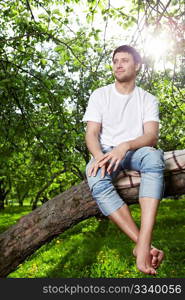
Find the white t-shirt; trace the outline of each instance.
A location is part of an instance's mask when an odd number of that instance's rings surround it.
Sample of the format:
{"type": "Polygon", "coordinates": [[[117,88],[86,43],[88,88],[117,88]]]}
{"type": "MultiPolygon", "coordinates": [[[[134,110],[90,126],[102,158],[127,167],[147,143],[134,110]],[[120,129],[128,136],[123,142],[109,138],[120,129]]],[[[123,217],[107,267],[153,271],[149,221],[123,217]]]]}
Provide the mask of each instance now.
{"type": "Polygon", "coordinates": [[[132,140],[142,135],[143,135],[143,124],[148,121],[155,121],[159,122],[159,111],[158,102],[156,98],[151,94],[139,87],[135,86],[133,92],[127,95],[122,94],[117,91],[114,83],[97,89],[91,94],[85,114],[82,121],[92,121],[97,122],[102,124],[101,129],[100,137],[100,141],[101,145],[106,146],[117,146],[122,142],[132,140]]]}

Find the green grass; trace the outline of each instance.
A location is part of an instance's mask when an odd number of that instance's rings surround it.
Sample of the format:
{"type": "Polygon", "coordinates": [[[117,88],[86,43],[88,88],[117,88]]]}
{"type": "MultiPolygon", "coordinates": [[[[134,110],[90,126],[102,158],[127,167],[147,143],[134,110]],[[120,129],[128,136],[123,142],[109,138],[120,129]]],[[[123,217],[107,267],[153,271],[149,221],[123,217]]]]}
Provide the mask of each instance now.
{"type": "MultiPolygon", "coordinates": [[[[134,244],[111,222],[107,218],[103,219],[98,219],[94,217],[83,221],[61,234],[50,242],[44,245],[28,258],[13,272],[8,275],[9,278],[83,278],[87,277],[96,278],[151,278],[151,276],[141,273],[136,269],[135,262],[132,252],[134,244]]],[[[185,224],[184,219],[185,197],[176,200],[168,199],[163,199],[159,209],[153,237],[153,245],[164,250],[165,254],[165,259],[159,269],[156,277],[161,278],[185,278],[185,244],[184,240],[185,224]]],[[[138,205],[131,205],[132,214],[139,225],[140,214],[140,210],[138,205]]],[[[16,218],[12,216],[12,211],[9,216],[4,212],[3,214],[7,216],[9,223],[14,223],[16,218]]],[[[0,219],[2,221],[2,214],[1,212],[0,219]]],[[[16,212],[18,217],[18,210],[16,212]]]]}
{"type": "Polygon", "coordinates": [[[15,224],[21,217],[22,216],[28,214],[31,210],[31,206],[25,206],[21,207],[17,206],[8,206],[10,207],[6,207],[4,210],[0,211],[0,233],[1,233],[6,230],[11,226],[15,224]]]}

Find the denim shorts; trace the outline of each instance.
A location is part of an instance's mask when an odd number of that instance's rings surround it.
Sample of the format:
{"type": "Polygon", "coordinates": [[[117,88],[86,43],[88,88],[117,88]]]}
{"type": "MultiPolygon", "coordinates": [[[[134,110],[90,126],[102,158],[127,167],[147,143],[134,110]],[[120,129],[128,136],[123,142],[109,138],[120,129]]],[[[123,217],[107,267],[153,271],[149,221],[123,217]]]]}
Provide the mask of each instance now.
{"type": "MultiPolygon", "coordinates": [[[[91,164],[94,160],[94,158],[91,159],[86,168],[86,173],[88,184],[90,188],[92,195],[95,200],[101,211],[106,217],[118,209],[125,204],[124,200],[120,197],[113,183],[117,176],[120,171],[124,169],[131,170],[139,171],[141,175],[141,180],[139,190],[139,198],[148,197],[160,200],[163,196],[164,186],[164,177],[163,175],[165,166],[163,154],[164,154],[162,150],[146,146],[133,151],[128,151],[116,170],[110,174],[106,173],[104,177],[105,178],[101,178],[101,169],[99,168],[97,172],[96,176],[88,176],[88,169],[91,164]]],[[[111,151],[114,147],[103,148],[104,153],[111,151]]]]}

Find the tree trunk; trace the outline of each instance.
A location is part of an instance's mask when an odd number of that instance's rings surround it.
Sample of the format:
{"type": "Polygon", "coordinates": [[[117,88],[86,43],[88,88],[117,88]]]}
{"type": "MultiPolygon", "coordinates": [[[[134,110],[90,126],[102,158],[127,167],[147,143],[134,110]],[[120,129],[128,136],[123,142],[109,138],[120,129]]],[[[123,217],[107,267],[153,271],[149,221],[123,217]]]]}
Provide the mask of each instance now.
{"type": "MultiPolygon", "coordinates": [[[[100,216],[101,214],[95,202],[92,198],[86,181],[82,181],[79,185],[73,187],[50,200],[29,214],[21,218],[18,223],[9,228],[9,229],[0,235],[0,277],[5,277],[38,248],[42,245],[78,222],[93,216],[100,216]]],[[[185,172],[183,171],[180,173],[170,173],[165,179],[166,184],[165,191],[165,197],[180,195],[185,194],[185,172]]],[[[128,204],[138,203],[138,196],[139,184],[137,187],[120,189],[118,191],[128,204]]]]}
{"type": "Polygon", "coordinates": [[[7,196],[9,192],[9,190],[6,191],[4,185],[4,179],[1,179],[0,182],[0,210],[3,210],[5,206],[6,195],[7,196]]]}
{"type": "Polygon", "coordinates": [[[5,203],[4,205],[5,198],[0,195],[0,211],[3,210],[4,210],[4,207],[5,203]]]}

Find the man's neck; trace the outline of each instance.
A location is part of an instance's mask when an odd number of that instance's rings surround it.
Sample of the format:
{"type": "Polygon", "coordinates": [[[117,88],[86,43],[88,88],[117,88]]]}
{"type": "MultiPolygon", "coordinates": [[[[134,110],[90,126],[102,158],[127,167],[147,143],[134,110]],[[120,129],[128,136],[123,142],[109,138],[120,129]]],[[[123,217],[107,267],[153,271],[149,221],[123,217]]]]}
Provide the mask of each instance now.
{"type": "Polygon", "coordinates": [[[115,86],[117,91],[122,94],[129,94],[134,90],[135,86],[135,81],[125,82],[118,82],[116,79],[115,84],[115,86]]]}

